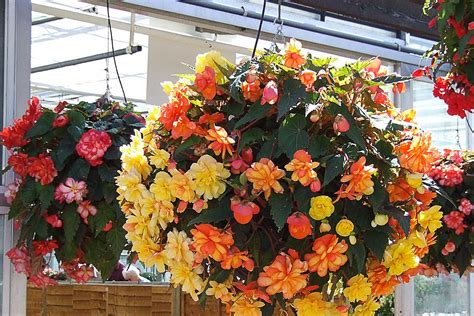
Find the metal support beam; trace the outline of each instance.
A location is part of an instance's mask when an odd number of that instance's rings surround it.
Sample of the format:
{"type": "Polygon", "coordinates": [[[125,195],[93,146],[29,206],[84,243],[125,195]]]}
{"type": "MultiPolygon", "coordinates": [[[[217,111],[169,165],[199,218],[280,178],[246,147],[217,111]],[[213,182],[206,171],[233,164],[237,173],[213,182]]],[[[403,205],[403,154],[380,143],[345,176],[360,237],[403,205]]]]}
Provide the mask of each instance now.
{"type": "MultiPolygon", "coordinates": [[[[42,66],[36,67],[31,69],[31,73],[35,73],[47,71],[76,65],[85,63],[104,59],[113,57],[113,52],[106,52],[108,53],[103,53],[84,57],[76,59],[60,62],[42,66]]],[[[133,54],[142,51],[142,46],[131,46],[126,48],[115,51],[115,57],[128,54],[133,54]]]]}

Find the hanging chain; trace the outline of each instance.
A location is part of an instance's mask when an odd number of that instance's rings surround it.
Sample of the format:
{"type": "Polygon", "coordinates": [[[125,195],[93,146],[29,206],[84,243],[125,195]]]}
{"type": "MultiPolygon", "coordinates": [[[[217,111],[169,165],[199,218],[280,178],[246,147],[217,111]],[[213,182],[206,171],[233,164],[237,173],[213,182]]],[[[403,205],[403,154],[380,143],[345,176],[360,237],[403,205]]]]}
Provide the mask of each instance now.
{"type": "Polygon", "coordinates": [[[456,143],[460,150],[461,149],[462,151],[462,147],[460,139],[459,123],[459,119],[457,118],[456,118],[456,143]]]}
{"type": "Polygon", "coordinates": [[[277,45],[280,41],[283,45],[285,42],[285,38],[283,32],[283,21],[281,17],[282,0],[278,0],[278,15],[276,19],[274,20],[273,24],[278,26],[275,33],[273,37],[271,46],[272,50],[277,51],[278,49],[278,45],[277,45]]]}
{"type": "Polygon", "coordinates": [[[110,91],[110,79],[109,64],[110,44],[110,34],[108,28],[107,30],[107,57],[105,60],[106,64],[106,68],[104,69],[106,73],[106,91],[104,95],[104,98],[108,100],[112,99],[109,97],[111,96],[110,91]]]}

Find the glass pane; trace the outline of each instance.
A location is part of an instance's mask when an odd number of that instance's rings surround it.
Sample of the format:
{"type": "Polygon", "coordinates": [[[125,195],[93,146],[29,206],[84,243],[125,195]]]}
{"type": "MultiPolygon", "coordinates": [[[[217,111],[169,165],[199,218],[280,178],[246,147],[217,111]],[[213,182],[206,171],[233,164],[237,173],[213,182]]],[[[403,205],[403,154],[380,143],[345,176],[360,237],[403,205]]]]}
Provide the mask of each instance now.
{"type": "Polygon", "coordinates": [[[447,115],[447,105],[441,100],[432,95],[433,84],[419,81],[415,81],[413,84],[413,107],[416,111],[416,120],[423,130],[430,131],[432,134],[433,144],[440,149],[444,148],[459,149],[458,140],[458,134],[459,136],[459,142],[462,148],[466,148],[467,144],[467,130],[465,121],[454,116],[447,115]]]}
{"type": "Polygon", "coordinates": [[[446,276],[442,275],[438,277],[429,278],[422,276],[416,276],[414,281],[415,283],[415,316],[459,316],[470,315],[469,310],[469,289],[467,277],[460,277],[454,274],[446,276]]]}

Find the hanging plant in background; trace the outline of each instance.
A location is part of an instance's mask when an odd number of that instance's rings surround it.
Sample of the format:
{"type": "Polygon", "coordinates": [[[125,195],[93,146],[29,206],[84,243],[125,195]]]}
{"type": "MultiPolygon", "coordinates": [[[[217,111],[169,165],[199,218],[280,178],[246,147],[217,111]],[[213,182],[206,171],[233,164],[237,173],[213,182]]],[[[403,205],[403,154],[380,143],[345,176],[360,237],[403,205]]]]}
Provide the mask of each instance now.
{"type": "Polygon", "coordinates": [[[453,272],[462,275],[471,271],[474,257],[474,215],[473,211],[474,199],[474,153],[455,150],[445,150],[443,155],[433,166],[430,175],[437,183],[448,195],[451,199],[446,199],[441,196],[437,197],[437,202],[442,206],[444,226],[439,230],[437,243],[431,248],[429,253],[424,260],[428,267],[424,274],[428,276],[432,276],[441,273],[453,272]]]}
{"type": "Polygon", "coordinates": [[[18,177],[15,183],[9,185],[5,196],[11,204],[9,218],[15,220],[15,227],[20,230],[18,245],[6,253],[12,262],[17,272],[25,273],[29,278],[30,283],[40,287],[56,283],[44,274],[50,257],[54,254],[69,278],[85,283],[94,273],[92,265],[100,271],[103,278],[107,279],[116,263],[125,244],[125,232],[122,227],[125,219],[116,200],[117,196],[114,179],[120,166],[120,154],[119,147],[127,143],[134,130],[143,126],[141,117],[133,113],[132,107],[123,107],[116,103],[81,103],[74,105],[62,102],[52,110],[40,105],[39,100],[34,97],[29,102],[29,107],[25,114],[11,126],[4,128],[0,135],[1,142],[11,153],[7,164],[18,177]]]}
{"type": "Polygon", "coordinates": [[[436,12],[436,16],[431,20],[429,27],[437,27],[440,35],[440,42],[433,46],[429,53],[433,58],[434,77],[435,85],[433,92],[434,96],[444,100],[448,107],[448,114],[455,115],[465,118],[467,112],[471,113],[474,109],[474,4],[472,0],[426,0],[424,9],[426,14],[430,10],[436,12]],[[451,68],[446,77],[437,77],[436,75],[440,66],[447,65],[451,68]]]}
{"type": "Polygon", "coordinates": [[[122,168],[117,183],[121,207],[127,218],[125,228],[133,250],[144,264],[171,273],[171,283],[204,304],[207,296],[213,296],[227,305],[228,311],[238,315],[269,315],[277,304],[283,309],[294,309],[300,315],[373,315],[379,306],[379,298],[392,293],[395,285],[408,281],[410,276],[417,273],[418,263],[435,239],[435,232],[442,224],[440,206],[429,206],[435,195],[423,181],[437,155],[431,144],[431,136],[416,129],[404,128],[412,113],[399,114],[381,87],[391,83],[395,92],[405,90],[403,81],[411,78],[388,75],[378,59],[360,61],[337,68],[331,65],[333,59],[319,59],[303,53],[299,42],[291,40],[282,53],[269,51],[235,66],[214,51],[197,57],[195,75],[185,75],[175,84],[163,84],[170,102],[151,111],[146,120],[146,127],[132,137],[132,142],[122,148],[122,168]]]}

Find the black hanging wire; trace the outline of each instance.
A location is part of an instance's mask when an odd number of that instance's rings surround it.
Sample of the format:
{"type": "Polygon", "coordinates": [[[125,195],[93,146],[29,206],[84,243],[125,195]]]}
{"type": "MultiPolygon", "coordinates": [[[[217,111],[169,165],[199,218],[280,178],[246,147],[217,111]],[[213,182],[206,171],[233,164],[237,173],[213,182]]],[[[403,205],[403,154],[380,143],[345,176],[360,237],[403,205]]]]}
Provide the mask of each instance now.
{"type": "Polygon", "coordinates": [[[106,1],[107,9],[107,13],[108,25],[110,36],[111,45],[112,51],[112,55],[116,72],[119,83],[123,94],[124,102],[128,103],[123,85],[121,79],[118,69],[116,59],[115,52],[113,35],[111,23],[110,12],[110,7],[109,0],[106,1]]]}
{"type": "Polygon", "coordinates": [[[258,30],[254,47],[252,54],[252,58],[254,58],[256,53],[257,47],[258,42],[260,37],[262,26],[264,20],[265,12],[266,8],[267,0],[264,0],[263,6],[261,14],[259,27],[258,30]]]}

